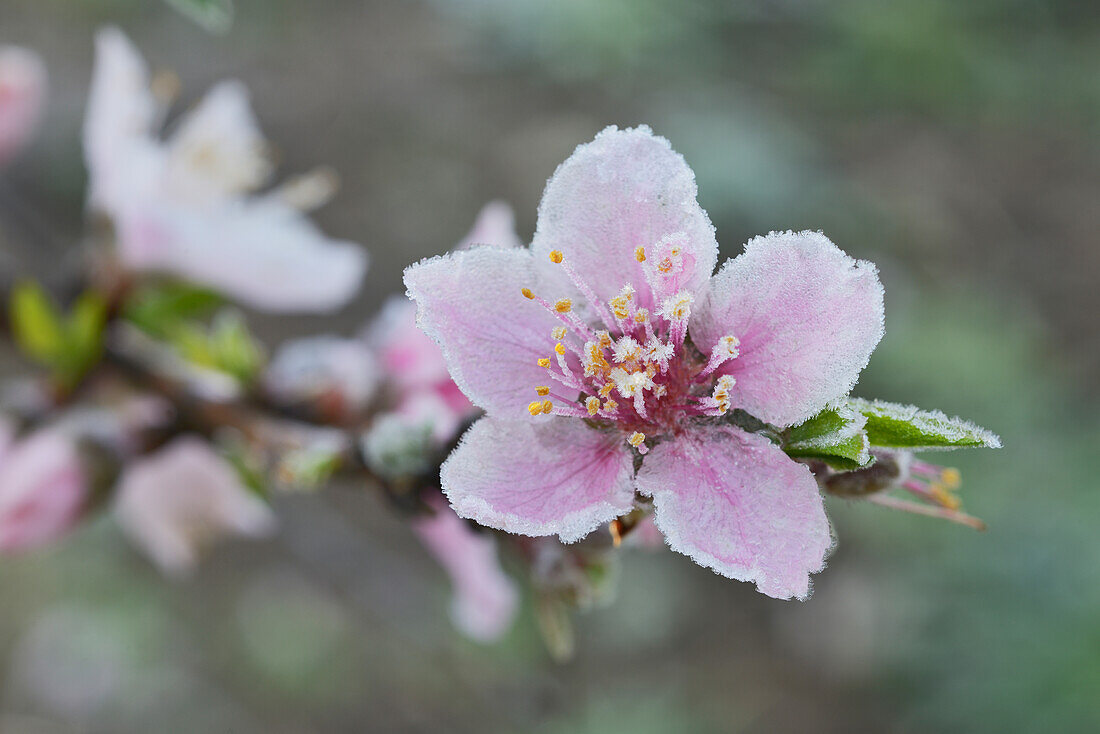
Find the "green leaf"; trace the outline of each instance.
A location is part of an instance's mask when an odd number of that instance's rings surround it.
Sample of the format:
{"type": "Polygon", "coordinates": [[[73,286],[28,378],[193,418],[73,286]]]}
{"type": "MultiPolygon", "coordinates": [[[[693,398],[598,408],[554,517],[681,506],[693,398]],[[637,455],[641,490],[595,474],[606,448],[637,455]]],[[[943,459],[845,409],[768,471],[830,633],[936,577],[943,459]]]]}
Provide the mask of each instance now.
{"type": "Polygon", "coordinates": [[[223,33],[228,31],[232,24],[234,16],[234,6],[232,0],[167,0],[167,3],[211,33],[223,33]]]}
{"type": "Polygon", "coordinates": [[[215,292],[184,283],[169,282],[141,287],[128,300],[124,309],[125,317],[148,334],[156,338],[165,339],[182,322],[206,317],[224,302],[223,298],[215,292]]]}
{"type": "Polygon", "coordinates": [[[265,356],[262,348],[249,332],[242,316],[236,311],[229,310],[218,313],[209,328],[195,322],[178,322],[169,327],[165,340],[174,347],[182,358],[196,365],[225,373],[244,383],[249,383],[256,377],[262,367],[265,356]]]}
{"type": "Polygon", "coordinates": [[[942,450],[967,447],[1001,448],[1001,439],[991,432],[965,420],[950,417],[939,411],[924,411],[914,406],[875,400],[851,399],[849,405],[866,418],[866,431],[872,446],[919,450],[938,449],[942,450]]]}
{"type": "Polygon", "coordinates": [[[26,356],[39,363],[49,367],[54,367],[65,348],[65,329],[60,315],[49,296],[40,285],[32,281],[17,284],[12,293],[10,305],[10,314],[13,333],[16,343],[26,356]]]}
{"type": "Polygon", "coordinates": [[[864,430],[866,418],[846,405],[827,408],[801,425],[790,428],[784,434],[784,450],[789,456],[823,461],[836,469],[847,471],[871,465],[873,458],[870,453],[870,445],[864,430]]]}
{"type": "Polygon", "coordinates": [[[28,282],[19,285],[13,290],[11,301],[11,321],[16,343],[29,358],[49,369],[57,380],[67,387],[74,387],[88,370],[99,361],[103,350],[103,336],[107,314],[107,304],[99,294],[89,291],[80,296],[67,318],[58,310],[48,295],[37,283],[28,282]]]}

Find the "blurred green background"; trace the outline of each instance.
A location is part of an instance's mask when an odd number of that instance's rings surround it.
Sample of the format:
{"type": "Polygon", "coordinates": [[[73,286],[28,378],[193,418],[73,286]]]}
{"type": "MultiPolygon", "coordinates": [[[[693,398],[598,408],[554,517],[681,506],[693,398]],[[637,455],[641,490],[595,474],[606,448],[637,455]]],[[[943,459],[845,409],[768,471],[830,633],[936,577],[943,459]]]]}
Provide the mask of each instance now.
{"type": "Polygon", "coordinates": [[[502,645],[486,649],[460,639],[448,626],[446,581],[403,524],[367,493],[346,490],[281,500],[282,535],[273,542],[225,547],[190,581],[168,583],[127,547],[109,520],[96,521],[58,549],[0,564],[0,732],[546,732],[1080,732],[1100,730],[1100,155],[1100,5],[1070,0],[781,0],[690,2],[683,0],[239,0],[233,28],[215,35],[154,0],[2,0],[0,40],[35,47],[48,60],[53,88],[43,134],[5,178],[54,234],[32,253],[4,253],[4,271],[32,268],[48,277],[80,240],[83,175],[78,141],[96,26],[121,24],[156,67],[179,71],[186,105],[220,77],[242,77],[287,173],[330,163],[342,172],[343,191],[319,216],[329,233],[364,243],[374,258],[362,298],[334,323],[305,318],[259,320],[266,338],[359,325],[398,284],[404,264],[451,247],[488,198],[505,198],[516,207],[521,236],[530,237],[541,187],[559,161],[607,124],[648,123],[688,158],[726,254],[735,255],[747,237],[773,229],[821,229],[849,253],[878,262],[887,291],[887,333],[857,390],[861,395],[911,402],[967,417],[1002,434],[1006,449],[936,456],[963,470],[966,508],[990,522],[986,534],[869,506],[830,501],[841,543],[807,604],[775,602],[668,553],[627,555],[616,603],[579,619],[579,655],[566,665],[549,662],[528,613],[502,645]]]}

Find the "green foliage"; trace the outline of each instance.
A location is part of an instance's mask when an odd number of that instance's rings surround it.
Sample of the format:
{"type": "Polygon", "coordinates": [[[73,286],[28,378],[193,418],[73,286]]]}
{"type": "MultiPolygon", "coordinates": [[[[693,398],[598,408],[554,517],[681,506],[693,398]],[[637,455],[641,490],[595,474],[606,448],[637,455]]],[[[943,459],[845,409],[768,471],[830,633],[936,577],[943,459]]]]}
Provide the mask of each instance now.
{"type": "Polygon", "coordinates": [[[234,16],[234,6],[232,0],[165,0],[174,8],[210,32],[215,33],[223,33],[228,31],[232,24],[234,16]]]}
{"type": "Polygon", "coordinates": [[[102,356],[104,327],[106,322],[107,308],[105,300],[98,294],[89,290],[79,297],[68,315],[63,314],[40,285],[32,281],[17,284],[10,297],[10,320],[16,343],[27,357],[50,370],[53,376],[62,386],[71,389],[102,356]]]}
{"type": "Polygon", "coordinates": [[[791,457],[821,460],[838,470],[853,470],[870,465],[873,460],[867,435],[863,430],[866,419],[846,405],[827,409],[802,424],[788,429],[783,436],[784,451],[791,457]]]}
{"type": "Polygon", "coordinates": [[[238,312],[230,310],[218,313],[209,327],[196,322],[181,322],[172,327],[167,335],[166,341],[174,347],[180,356],[192,364],[228,374],[246,384],[251,382],[258,374],[264,362],[265,355],[261,345],[252,337],[243,318],[238,312]]]}
{"type": "Polygon", "coordinates": [[[872,446],[919,450],[976,447],[1000,448],[1001,444],[999,437],[987,430],[960,418],[952,418],[939,411],[925,411],[909,405],[879,401],[852,399],[849,405],[866,418],[866,432],[872,446]]]}
{"type": "Polygon", "coordinates": [[[166,282],[139,287],[128,300],[124,310],[126,318],[151,336],[161,339],[167,338],[180,323],[194,319],[201,319],[213,313],[215,309],[224,303],[224,299],[213,291],[178,282],[166,282]]]}

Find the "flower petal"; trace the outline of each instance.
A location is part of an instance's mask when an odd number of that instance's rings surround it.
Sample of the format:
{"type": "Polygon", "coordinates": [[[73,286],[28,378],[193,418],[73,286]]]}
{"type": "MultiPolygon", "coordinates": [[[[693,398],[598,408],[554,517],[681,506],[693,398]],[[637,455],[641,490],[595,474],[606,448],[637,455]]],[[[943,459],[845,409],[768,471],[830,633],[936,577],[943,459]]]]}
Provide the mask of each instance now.
{"type": "Polygon", "coordinates": [[[600,525],[631,509],[633,497],[632,477],[633,461],[629,448],[619,437],[589,428],[584,422],[570,418],[548,417],[540,424],[503,420],[489,416],[473,424],[441,469],[441,484],[457,514],[496,529],[531,536],[558,534],[565,543],[580,539],[600,525]]]}
{"type": "Polygon", "coordinates": [[[635,254],[637,246],[651,248],[667,236],[683,234],[685,270],[679,279],[680,288],[694,294],[701,291],[714,268],[718,254],[713,225],[696,200],[697,189],[694,174],[681,155],[675,152],[665,138],[655,136],[647,126],[623,130],[611,126],[602,131],[592,142],[578,147],[549,180],[539,208],[537,229],[531,247],[541,270],[551,270],[563,288],[570,287],[561,270],[549,264],[548,253],[558,249],[599,298],[606,302],[628,284],[636,288],[638,304],[652,309],[653,298],[635,254]]]}
{"type": "MultiPolygon", "coordinates": [[[[491,413],[510,418],[531,418],[525,407],[536,397],[535,386],[549,384],[547,370],[536,363],[538,359],[552,357],[554,343],[549,332],[561,322],[550,313],[521,294],[521,287],[536,285],[530,253],[525,250],[482,246],[425,260],[406,269],[405,280],[409,295],[418,305],[417,324],[440,345],[451,376],[472,402],[491,413]]],[[[561,388],[563,397],[572,398],[578,393],[561,388]]]]}
{"type": "Polygon", "coordinates": [[[646,456],[637,478],[637,491],[653,497],[656,523],[672,548],[724,576],[744,581],[755,581],[760,592],[776,598],[807,598],[810,592],[809,574],[820,571],[832,543],[829,524],[815,480],[806,466],[792,461],[766,438],[726,426],[708,426],[659,444],[646,456]]]}
{"type": "Polygon", "coordinates": [[[0,462],[0,552],[18,552],[41,546],[57,540],[66,534],[77,521],[88,493],[88,482],[78,449],[71,439],[57,430],[42,429],[11,445],[0,462]]]}
{"type": "Polygon", "coordinates": [[[708,293],[692,318],[690,332],[696,346],[708,353],[720,337],[732,335],[740,339],[739,356],[724,365],[721,371],[735,376],[737,382],[731,391],[732,403],[760,419],[779,426],[795,425],[813,416],[831,402],[849,392],[883,334],[883,290],[873,263],[853,260],[819,232],[775,233],[749,240],[742,255],[726,263],[711,280],[708,293]]]}
{"type": "Polygon", "coordinates": [[[119,253],[127,267],[140,270],[167,272],[220,291],[252,307],[271,312],[325,312],[339,308],[354,296],[367,266],[367,253],[355,243],[330,240],[299,212],[273,199],[231,202],[203,212],[161,198],[120,212],[119,253]]]}
{"type": "Polygon", "coordinates": [[[451,614],[455,626],[471,639],[485,643],[497,641],[510,629],[515,618],[519,602],[519,595],[514,583],[501,568],[494,537],[489,532],[478,532],[453,512],[439,496],[429,503],[435,511],[435,515],[414,521],[413,527],[425,546],[438,561],[450,577],[453,590],[451,614]]]}
{"type": "Polygon", "coordinates": [[[30,140],[36,130],[47,97],[47,74],[45,66],[39,56],[33,52],[19,47],[0,45],[0,165],[4,164],[30,140]]]}
{"type": "Polygon", "coordinates": [[[523,244],[515,230],[515,218],[511,206],[504,201],[494,200],[486,204],[479,213],[472,228],[467,234],[453,249],[458,250],[467,249],[472,246],[482,244],[508,248],[522,248],[523,244]]]}

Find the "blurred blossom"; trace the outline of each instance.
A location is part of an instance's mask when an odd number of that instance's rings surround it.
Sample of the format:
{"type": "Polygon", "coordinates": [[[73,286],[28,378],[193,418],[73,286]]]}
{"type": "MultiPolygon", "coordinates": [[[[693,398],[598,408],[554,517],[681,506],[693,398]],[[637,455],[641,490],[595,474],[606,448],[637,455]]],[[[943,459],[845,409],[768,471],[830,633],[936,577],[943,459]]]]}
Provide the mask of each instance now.
{"type": "Polygon", "coordinates": [[[96,59],[84,132],[85,155],[90,177],[88,206],[107,215],[114,223],[118,254],[125,268],[176,275],[220,291],[260,310],[322,312],[340,307],[355,295],[366,267],[366,253],[355,243],[334,241],[323,235],[286,195],[250,195],[269,180],[272,168],[262,134],[250,109],[247,91],[240,82],[224,82],[215,86],[178,124],[168,140],[158,138],[172,84],[165,76],[152,81],[144,61],[119,29],[107,28],[96,37],[96,59]]]}
{"type": "Polygon", "coordinates": [[[215,452],[205,441],[193,436],[185,436],[176,439],[155,453],[136,460],[125,469],[118,486],[115,513],[122,528],[166,573],[181,574],[193,570],[203,550],[221,537],[233,535],[264,536],[275,531],[275,516],[268,506],[244,485],[233,466],[215,452]]]}
{"type": "Polygon", "coordinates": [[[515,220],[514,213],[510,205],[503,201],[495,200],[485,205],[479,213],[471,230],[453,249],[460,250],[467,249],[474,245],[488,245],[505,248],[513,248],[520,247],[524,244],[515,230],[515,220]]]}
{"type": "Polygon", "coordinates": [[[531,250],[475,248],[419,263],[406,269],[405,282],[419,308],[418,325],[440,343],[453,379],[488,415],[475,423],[441,469],[441,485],[459,515],[508,532],[574,541],[634,508],[635,492],[653,498],[655,521],[672,548],[727,577],[756,582],[758,591],[777,598],[806,598],[833,540],[814,476],[764,436],[712,420],[737,408],[780,428],[800,424],[849,393],[883,333],[883,290],[872,263],[853,260],[818,232],[775,232],[748,242],[743,253],[714,273],[718,252],[714,228],[698,203],[694,172],[666,140],[644,128],[607,128],[560,166],[545,188],[531,250]]]}
{"type": "Polygon", "coordinates": [[[0,424],[0,552],[16,552],[31,549],[54,541],[66,534],[77,521],[88,492],[88,482],[77,446],[62,431],[42,428],[24,439],[15,439],[15,426],[4,420],[0,424]]]}
{"type": "Polygon", "coordinates": [[[44,64],[36,54],[28,50],[12,46],[0,46],[0,167],[12,158],[32,137],[45,103],[47,90],[47,74],[44,64]]]}
{"type": "Polygon", "coordinates": [[[288,341],[280,346],[264,375],[264,388],[278,402],[289,405],[309,403],[318,404],[328,413],[344,416],[353,415],[363,410],[375,394],[380,378],[379,370],[370,349],[362,339],[349,339],[328,335],[320,335],[288,341]]]}
{"type": "Polygon", "coordinates": [[[451,608],[452,620],[457,628],[471,639],[482,642],[493,642],[503,636],[512,626],[518,607],[519,595],[514,583],[501,569],[495,539],[488,533],[475,531],[466,521],[459,518],[442,499],[438,499],[432,503],[435,513],[432,517],[417,519],[414,527],[422,542],[443,567],[450,577],[454,595],[451,608]]]}

